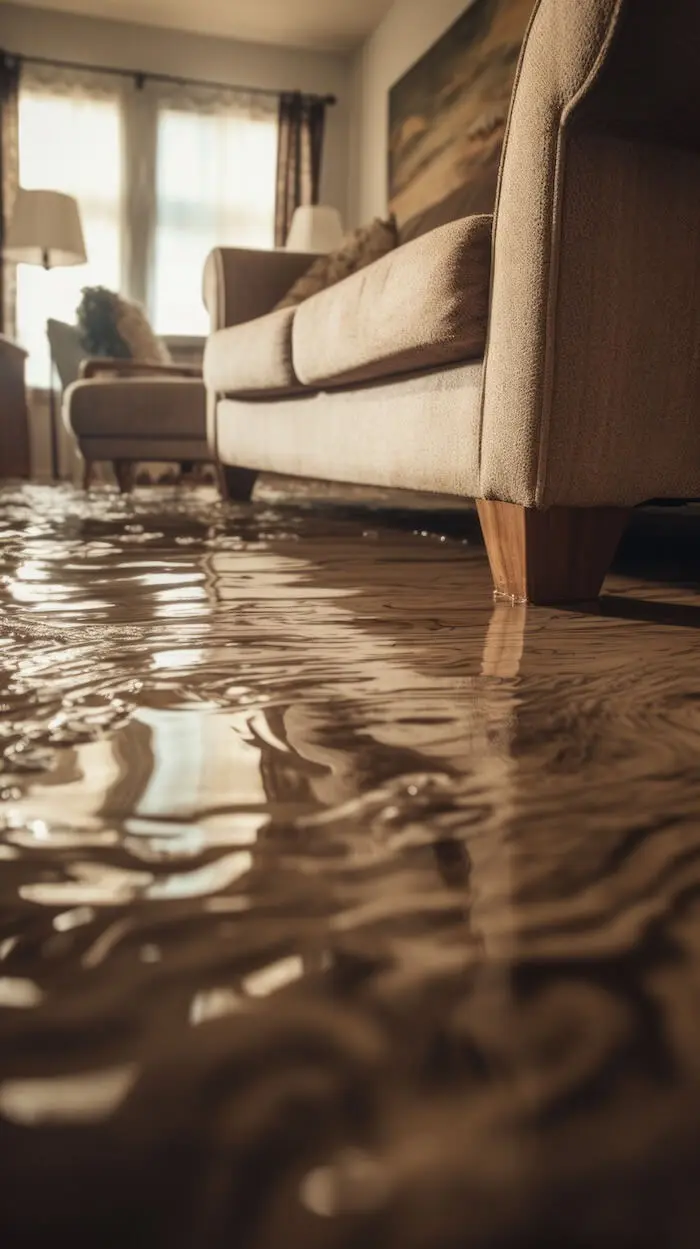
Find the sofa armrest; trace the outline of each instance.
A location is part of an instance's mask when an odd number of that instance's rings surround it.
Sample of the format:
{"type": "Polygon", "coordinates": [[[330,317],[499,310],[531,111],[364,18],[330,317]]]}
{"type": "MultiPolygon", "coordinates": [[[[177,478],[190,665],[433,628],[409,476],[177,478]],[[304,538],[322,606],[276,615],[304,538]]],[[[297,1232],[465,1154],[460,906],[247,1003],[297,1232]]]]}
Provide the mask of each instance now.
{"type": "Polygon", "coordinates": [[[494,251],[480,440],[481,495],[530,507],[632,506],[654,497],[694,497],[700,490],[700,380],[694,327],[700,323],[700,253],[697,224],[700,189],[700,95],[696,54],[700,41],[700,6],[672,0],[656,5],[627,0],[575,0],[575,19],[560,0],[538,0],[521,52],[503,151],[494,229],[494,251]]]}
{"type": "Polygon", "coordinates": [[[560,172],[568,144],[567,119],[590,89],[600,62],[605,58],[618,12],[625,0],[581,0],[576,22],[561,21],[560,0],[537,0],[524,40],[515,80],[503,150],[494,223],[492,283],[484,385],[483,435],[481,469],[483,494],[530,506],[542,506],[544,499],[542,484],[543,451],[546,435],[547,385],[552,376],[553,304],[562,239],[561,212],[565,188],[560,172]]]}
{"type": "Polygon", "coordinates": [[[199,366],[164,363],[149,363],[132,359],[96,357],[84,360],[80,367],[80,379],[87,380],[102,375],[113,377],[137,377],[190,378],[197,379],[202,377],[202,370],[199,366]]]}
{"type": "Polygon", "coordinates": [[[316,257],[308,253],[295,253],[281,250],[273,251],[237,248],[217,248],[210,253],[205,264],[203,279],[203,297],[210,316],[211,331],[213,332],[257,318],[270,312],[298,278],[306,272],[316,257]]]}

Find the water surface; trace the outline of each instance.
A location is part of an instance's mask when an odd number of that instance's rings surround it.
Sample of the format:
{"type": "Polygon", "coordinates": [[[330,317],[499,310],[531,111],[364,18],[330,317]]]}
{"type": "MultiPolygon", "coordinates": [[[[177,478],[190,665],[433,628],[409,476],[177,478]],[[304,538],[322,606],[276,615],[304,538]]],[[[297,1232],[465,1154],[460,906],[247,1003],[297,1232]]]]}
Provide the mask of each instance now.
{"type": "Polygon", "coordinates": [[[670,585],[630,575],[613,578],[600,612],[493,606],[483,550],[417,517],[389,527],[382,515],[219,504],[212,492],[142,491],[130,498],[27,487],[0,493],[0,760],[0,1240],[3,1245],[191,1249],[321,1249],[353,1245],[391,1249],[697,1246],[700,1089],[700,684],[697,577],[670,585]]]}

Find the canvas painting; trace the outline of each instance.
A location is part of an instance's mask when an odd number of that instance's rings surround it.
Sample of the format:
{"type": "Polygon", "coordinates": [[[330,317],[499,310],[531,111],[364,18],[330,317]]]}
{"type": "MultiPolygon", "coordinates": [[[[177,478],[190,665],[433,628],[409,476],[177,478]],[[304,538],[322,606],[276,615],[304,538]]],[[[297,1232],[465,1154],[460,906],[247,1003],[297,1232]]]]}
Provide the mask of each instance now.
{"type": "Polygon", "coordinates": [[[475,213],[494,211],[498,170],[508,110],[519,54],[534,0],[475,0],[450,29],[390,91],[389,206],[396,215],[403,239],[411,238],[439,224],[475,213]]]}

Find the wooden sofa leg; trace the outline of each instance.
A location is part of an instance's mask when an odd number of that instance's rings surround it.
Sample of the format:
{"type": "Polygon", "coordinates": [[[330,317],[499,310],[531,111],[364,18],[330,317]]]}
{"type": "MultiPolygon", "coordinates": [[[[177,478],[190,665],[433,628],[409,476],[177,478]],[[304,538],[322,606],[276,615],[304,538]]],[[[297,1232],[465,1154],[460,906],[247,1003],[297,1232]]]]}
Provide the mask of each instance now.
{"type": "Polygon", "coordinates": [[[630,515],[629,508],[553,508],[541,511],[499,501],[481,500],[476,503],[497,596],[537,604],[585,601],[597,598],[630,515]]]}
{"type": "Polygon", "coordinates": [[[132,487],[134,467],[131,461],[119,459],[112,462],[113,469],[120,493],[128,493],[132,487]]]}
{"type": "Polygon", "coordinates": [[[251,499],[255,483],[259,474],[256,470],[239,467],[232,467],[218,463],[217,472],[221,494],[224,499],[235,501],[247,501],[251,499]]]}

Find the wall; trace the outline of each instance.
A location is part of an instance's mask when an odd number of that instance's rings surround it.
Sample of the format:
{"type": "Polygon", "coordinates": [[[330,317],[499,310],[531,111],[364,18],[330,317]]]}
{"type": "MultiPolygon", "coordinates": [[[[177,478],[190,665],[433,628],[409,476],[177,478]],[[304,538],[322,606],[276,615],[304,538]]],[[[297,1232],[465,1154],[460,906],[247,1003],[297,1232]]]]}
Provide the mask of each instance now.
{"type": "Polygon", "coordinates": [[[329,110],[323,174],[322,200],[339,208],[343,216],[347,217],[349,132],[352,73],[351,59],[339,54],[287,49],[86,17],[0,2],[0,46],[15,53],[71,60],[108,67],[159,72],[236,85],[335,94],[339,103],[329,110]]]}
{"type": "Polygon", "coordinates": [[[348,192],[350,220],[354,223],[363,223],[387,210],[388,95],[391,87],[453,23],[468,6],[468,0],[396,0],[375,32],[365,43],[354,59],[352,91],[352,122],[348,192]]]}

